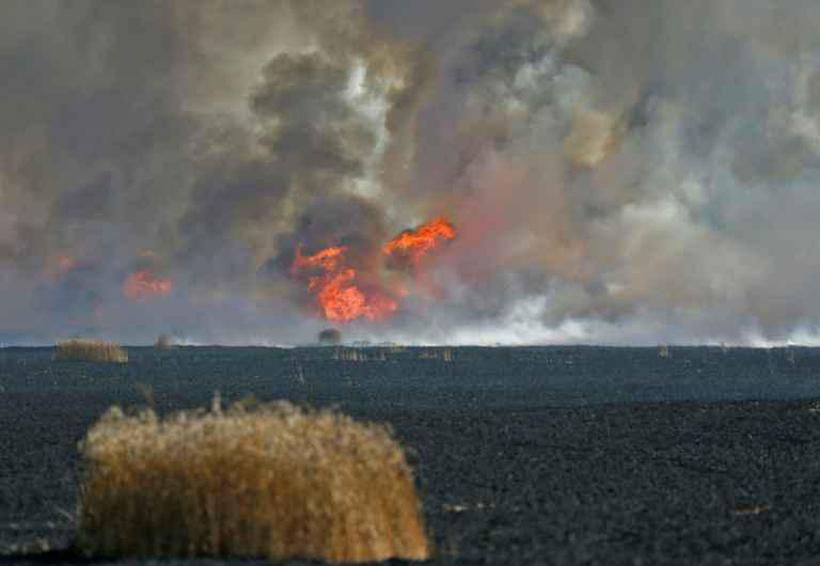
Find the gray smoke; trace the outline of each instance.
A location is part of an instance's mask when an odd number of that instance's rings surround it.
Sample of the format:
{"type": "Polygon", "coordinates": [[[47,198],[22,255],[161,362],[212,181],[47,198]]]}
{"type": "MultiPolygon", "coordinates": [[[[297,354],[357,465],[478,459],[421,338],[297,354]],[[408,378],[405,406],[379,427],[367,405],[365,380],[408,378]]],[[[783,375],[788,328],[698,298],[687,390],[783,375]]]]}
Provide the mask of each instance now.
{"type": "Polygon", "coordinates": [[[820,274],[817,220],[820,208],[820,7],[812,0],[508,0],[270,0],[156,2],[12,0],[0,4],[0,127],[0,342],[46,342],[72,334],[94,334],[146,344],[169,330],[193,342],[297,343],[311,340],[327,324],[312,317],[303,283],[288,276],[295,251],[347,244],[358,266],[368,270],[384,241],[401,230],[442,214],[454,220],[460,236],[431,262],[423,283],[427,293],[411,293],[390,322],[351,324],[345,336],[425,342],[815,342],[820,311],[814,284],[820,274]],[[133,301],[122,296],[125,278],[140,269],[174,282],[171,294],[133,301]]]}

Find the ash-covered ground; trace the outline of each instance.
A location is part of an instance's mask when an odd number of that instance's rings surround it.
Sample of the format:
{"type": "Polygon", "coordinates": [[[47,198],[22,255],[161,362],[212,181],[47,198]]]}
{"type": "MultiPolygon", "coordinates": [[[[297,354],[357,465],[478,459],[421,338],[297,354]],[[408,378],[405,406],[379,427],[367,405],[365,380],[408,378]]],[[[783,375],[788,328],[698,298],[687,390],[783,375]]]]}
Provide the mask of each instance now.
{"type": "Polygon", "coordinates": [[[708,348],[671,348],[666,358],[656,349],[553,347],[548,348],[388,348],[342,349],[180,348],[167,351],[131,347],[128,365],[53,362],[51,349],[0,349],[0,563],[71,563],[83,561],[70,550],[77,496],[77,444],[90,424],[111,404],[136,405],[151,400],[161,411],[208,405],[217,390],[226,402],[253,394],[260,400],[285,399],[313,405],[333,405],[359,418],[390,423],[408,450],[416,470],[427,521],[437,546],[435,564],[696,565],[820,564],[820,402],[820,349],[761,350],[708,348]]]}

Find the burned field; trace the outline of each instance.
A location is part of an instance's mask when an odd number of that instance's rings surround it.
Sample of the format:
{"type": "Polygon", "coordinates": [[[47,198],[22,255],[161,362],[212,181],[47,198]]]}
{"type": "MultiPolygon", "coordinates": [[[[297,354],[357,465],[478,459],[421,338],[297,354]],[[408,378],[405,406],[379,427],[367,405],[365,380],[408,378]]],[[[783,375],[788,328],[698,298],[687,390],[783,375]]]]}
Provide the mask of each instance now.
{"type": "Polygon", "coordinates": [[[78,493],[78,441],[109,405],[152,405],[160,413],[210,404],[216,390],[227,401],[255,396],[262,401],[281,399],[317,407],[334,406],[359,419],[389,423],[408,452],[434,546],[434,563],[548,564],[815,564],[820,552],[820,353],[811,349],[759,350],[704,348],[639,349],[557,348],[308,348],[291,350],[255,348],[130,348],[127,365],[53,361],[53,349],[0,349],[0,563],[70,563],[84,560],[71,550],[78,493]]]}

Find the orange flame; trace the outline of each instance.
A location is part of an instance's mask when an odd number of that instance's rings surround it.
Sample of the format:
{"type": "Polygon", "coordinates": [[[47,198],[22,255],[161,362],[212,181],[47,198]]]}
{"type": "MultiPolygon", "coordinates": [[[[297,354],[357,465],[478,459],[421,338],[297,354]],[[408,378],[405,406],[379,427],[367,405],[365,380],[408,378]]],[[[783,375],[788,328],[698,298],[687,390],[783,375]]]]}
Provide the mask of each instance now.
{"type": "Polygon", "coordinates": [[[315,296],[320,315],[329,320],[341,323],[363,318],[373,321],[383,320],[394,314],[398,309],[397,297],[405,297],[408,293],[400,279],[394,275],[386,276],[381,270],[385,269],[387,257],[407,262],[417,269],[422,259],[444,241],[456,239],[456,229],[446,218],[440,217],[415,229],[403,232],[382,246],[383,254],[379,254],[375,262],[368,270],[366,281],[380,281],[376,284],[363,284],[357,270],[347,263],[345,255],[348,251],[347,246],[336,246],[323,249],[312,255],[305,256],[298,247],[289,272],[295,277],[306,277],[308,291],[315,296]],[[385,281],[389,282],[389,291],[385,289],[385,281]]]}
{"type": "Polygon", "coordinates": [[[296,256],[291,267],[291,272],[294,276],[304,269],[320,270],[320,274],[309,276],[308,281],[308,290],[315,294],[321,313],[326,319],[336,322],[349,322],[363,317],[373,321],[384,319],[396,311],[398,305],[394,300],[382,292],[374,291],[367,294],[356,284],[357,274],[356,270],[345,265],[344,258],[347,247],[330,247],[322,250],[310,256],[302,256],[301,249],[297,249],[296,256]]]}
{"type": "Polygon", "coordinates": [[[57,258],[57,267],[60,274],[64,274],[74,269],[78,264],[76,259],[71,256],[63,254],[57,258]]]}
{"type": "Polygon", "coordinates": [[[173,286],[171,279],[158,277],[149,271],[144,270],[135,272],[128,276],[123,285],[123,293],[128,299],[136,300],[159,296],[166,296],[171,293],[173,286]]]}
{"type": "Polygon", "coordinates": [[[67,254],[61,254],[47,260],[43,270],[44,276],[55,281],[67,275],[80,266],[79,261],[72,256],[67,254]]]}
{"type": "Polygon", "coordinates": [[[326,272],[334,271],[338,269],[347,250],[345,246],[334,247],[326,248],[311,256],[303,256],[301,252],[301,247],[297,249],[295,258],[291,268],[291,273],[295,275],[299,270],[307,268],[315,268],[320,267],[326,272]]]}
{"type": "Polygon", "coordinates": [[[418,264],[422,258],[439,245],[442,240],[453,240],[456,236],[456,231],[453,225],[445,218],[439,217],[413,230],[406,230],[382,246],[383,252],[388,255],[397,255],[408,258],[414,264],[418,264]]]}

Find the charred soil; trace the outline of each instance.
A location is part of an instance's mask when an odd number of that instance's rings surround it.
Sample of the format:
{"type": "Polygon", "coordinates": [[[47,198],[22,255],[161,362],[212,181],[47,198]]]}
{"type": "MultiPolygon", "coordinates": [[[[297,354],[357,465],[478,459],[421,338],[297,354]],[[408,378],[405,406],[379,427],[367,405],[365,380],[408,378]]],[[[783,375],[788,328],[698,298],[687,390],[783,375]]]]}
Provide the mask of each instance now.
{"type": "Polygon", "coordinates": [[[169,351],[133,348],[129,365],[54,362],[51,349],[0,349],[0,563],[82,563],[83,558],[71,550],[77,494],[78,440],[109,405],[151,404],[160,412],[206,405],[217,389],[226,401],[254,395],[261,400],[284,399],[316,406],[335,405],[357,418],[390,423],[409,454],[436,549],[434,563],[447,564],[674,565],[711,564],[816,564],[820,555],[820,395],[820,352],[813,350],[721,350],[717,348],[671,348],[670,357],[659,357],[656,349],[558,348],[482,349],[360,349],[358,356],[339,355],[335,349],[179,348],[169,351]]]}

